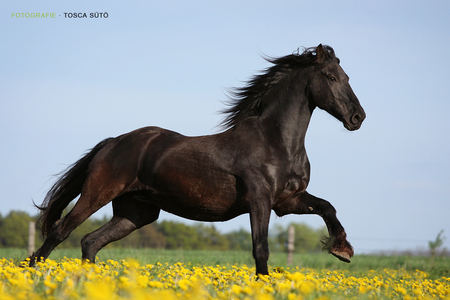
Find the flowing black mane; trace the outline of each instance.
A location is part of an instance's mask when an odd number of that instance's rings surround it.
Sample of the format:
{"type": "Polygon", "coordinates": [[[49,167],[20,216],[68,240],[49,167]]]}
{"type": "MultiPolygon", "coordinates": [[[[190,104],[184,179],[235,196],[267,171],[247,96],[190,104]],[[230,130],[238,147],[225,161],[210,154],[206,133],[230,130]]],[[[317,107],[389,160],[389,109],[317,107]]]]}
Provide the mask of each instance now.
{"type": "MultiPolygon", "coordinates": [[[[244,87],[234,88],[228,91],[229,97],[229,108],[220,112],[227,114],[221,125],[226,128],[231,128],[246,118],[254,116],[260,116],[266,105],[269,100],[264,98],[267,92],[279,82],[283,78],[295,70],[317,64],[316,47],[312,47],[304,49],[302,53],[298,50],[292,54],[282,57],[277,58],[271,57],[262,57],[267,61],[275,65],[268,68],[259,74],[252,77],[244,87]]],[[[329,46],[323,46],[326,55],[326,59],[337,59],[334,52],[333,48],[329,46]]]]}

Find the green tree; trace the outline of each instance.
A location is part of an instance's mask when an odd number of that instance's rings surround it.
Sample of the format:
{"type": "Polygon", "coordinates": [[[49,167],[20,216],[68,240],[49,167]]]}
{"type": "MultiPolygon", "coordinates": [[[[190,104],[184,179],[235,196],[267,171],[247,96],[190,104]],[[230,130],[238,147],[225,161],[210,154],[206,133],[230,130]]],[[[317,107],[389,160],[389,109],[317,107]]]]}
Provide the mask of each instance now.
{"type": "Polygon", "coordinates": [[[230,233],[225,234],[225,236],[228,241],[230,250],[238,250],[251,251],[252,249],[252,242],[251,233],[241,228],[240,230],[230,232],[230,233]]]}
{"type": "Polygon", "coordinates": [[[293,224],[295,231],[294,252],[298,253],[315,252],[320,252],[322,249],[322,245],[321,241],[322,237],[326,235],[326,230],[324,227],[319,229],[315,229],[303,223],[291,223],[285,228],[279,225],[275,227],[274,232],[274,238],[273,242],[275,243],[274,248],[278,250],[283,252],[287,251],[288,228],[293,224]]]}
{"type": "Polygon", "coordinates": [[[229,249],[229,242],[227,238],[218,231],[213,224],[209,225],[205,225],[201,223],[194,226],[201,242],[199,245],[200,249],[223,250],[229,249]]]}
{"type": "Polygon", "coordinates": [[[429,241],[429,248],[432,256],[435,256],[436,254],[437,249],[442,246],[445,239],[442,235],[444,231],[445,230],[441,230],[438,234],[435,240],[433,241],[429,241]]]}
{"type": "Polygon", "coordinates": [[[35,221],[33,217],[22,211],[11,211],[7,216],[1,219],[0,224],[0,244],[4,247],[9,247],[26,248],[28,244],[28,230],[30,221],[35,221]]]}
{"type": "Polygon", "coordinates": [[[187,250],[203,249],[201,246],[201,241],[199,241],[199,236],[196,230],[193,226],[189,226],[182,223],[170,221],[163,221],[156,224],[156,228],[166,239],[166,249],[179,249],[181,248],[187,250]]]}
{"type": "Polygon", "coordinates": [[[166,248],[166,237],[162,233],[158,231],[154,224],[149,224],[135,231],[123,239],[119,241],[112,243],[111,247],[117,246],[122,247],[147,248],[166,248]]]}

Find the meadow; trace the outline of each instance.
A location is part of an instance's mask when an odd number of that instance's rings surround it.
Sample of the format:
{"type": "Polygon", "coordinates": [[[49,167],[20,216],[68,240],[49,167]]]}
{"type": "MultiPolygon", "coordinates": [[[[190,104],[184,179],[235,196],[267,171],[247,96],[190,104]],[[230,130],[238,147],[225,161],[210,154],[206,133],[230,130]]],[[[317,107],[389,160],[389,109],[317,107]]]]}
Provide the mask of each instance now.
{"type": "Polygon", "coordinates": [[[17,299],[119,299],[290,299],[450,299],[450,257],[383,256],[359,255],[354,257],[351,264],[342,263],[330,255],[322,253],[312,254],[295,254],[293,264],[288,267],[285,253],[272,253],[269,262],[270,276],[256,277],[251,253],[239,251],[205,251],[134,249],[105,249],[99,252],[96,265],[80,263],[80,249],[56,249],[45,263],[39,263],[36,268],[21,267],[21,261],[26,255],[25,251],[20,249],[0,249],[0,299],[10,300],[17,299]]]}

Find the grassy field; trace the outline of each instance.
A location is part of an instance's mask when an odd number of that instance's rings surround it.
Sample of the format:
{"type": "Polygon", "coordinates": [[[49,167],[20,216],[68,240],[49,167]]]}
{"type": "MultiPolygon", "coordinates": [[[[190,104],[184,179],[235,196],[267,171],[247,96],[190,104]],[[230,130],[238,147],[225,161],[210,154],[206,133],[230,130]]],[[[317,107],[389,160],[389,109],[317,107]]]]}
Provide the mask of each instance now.
{"type": "Polygon", "coordinates": [[[145,300],[149,299],[164,300],[202,299],[207,300],[253,299],[257,300],[368,299],[450,299],[450,257],[381,256],[359,255],[354,257],[351,264],[341,262],[332,256],[324,253],[310,254],[296,254],[292,265],[286,266],[286,255],[282,253],[272,253],[269,262],[269,276],[255,276],[254,262],[250,252],[230,251],[195,251],[140,249],[105,249],[99,252],[97,264],[82,264],[80,258],[81,254],[79,249],[56,249],[48,259],[32,268],[22,267],[21,261],[27,256],[24,249],[0,249],[0,299],[5,300],[32,299],[39,300],[57,299],[62,300],[145,300]]]}
{"type": "MultiPolygon", "coordinates": [[[[380,270],[387,269],[412,271],[419,270],[428,273],[431,278],[450,277],[450,257],[391,256],[357,255],[352,258],[351,264],[343,263],[331,255],[323,253],[294,254],[293,264],[288,267],[285,253],[271,253],[269,261],[269,267],[274,268],[280,267],[285,268],[291,267],[334,270],[347,270],[363,274],[371,270],[380,270]]],[[[99,252],[97,257],[99,261],[105,261],[110,259],[118,261],[131,258],[142,264],[149,264],[166,263],[173,264],[179,262],[193,266],[212,266],[219,265],[223,266],[242,265],[254,266],[254,261],[250,251],[234,251],[184,250],[138,249],[129,249],[104,249],[99,252]]],[[[81,258],[81,253],[80,249],[55,249],[49,258],[55,260],[60,260],[65,257],[70,258],[81,258]]],[[[18,262],[26,258],[26,251],[22,249],[0,249],[0,258],[12,259],[18,262]]]]}

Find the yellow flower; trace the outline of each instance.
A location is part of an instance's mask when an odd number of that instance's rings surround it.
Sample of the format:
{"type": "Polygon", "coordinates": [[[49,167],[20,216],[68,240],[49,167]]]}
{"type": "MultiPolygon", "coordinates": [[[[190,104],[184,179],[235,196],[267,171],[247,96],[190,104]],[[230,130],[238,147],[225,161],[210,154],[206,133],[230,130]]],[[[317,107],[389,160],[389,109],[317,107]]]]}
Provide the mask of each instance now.
{"type": "Polygon", "coordinates": [[[270,282],[270,277],[267,275],[258,274],[258,278],[262,281],[268,283],[270,282]]]}
{"type": "Polygon", "coordinates": [[[291,289],[292,285],[290,282],[286,282],[286,281],[284,282],[280,282],[278,285],[278,292],[279,290],[280,294],[284,294],[283,295],[288,293],[291,289]]]}
{"type": "Polygon", "coordinates": [[[404,295],[408,294],[407,293],[406,289],[400,286],[398,286],[395,290],[401,294],[404,295]]]}
{"type": "Polygon", "coordinates": [[[138,275],[136,279],[136,281],[139,287],[143,288],[147,287],[149,282],[149,278],[147,276],[139,275],[138,275]]]}
{"type": "Polygon", "coordinates": [[[308,295],[312,293],[315,289],[315,285],[311,282],[304,281],[300,286],[300,290],[304,295],[308,295]]]}
{"type": "Polygon", "coordinates": [[[51,281],[51,277],[49,276],[48,275],[44,281],[44,285],[50,289],[53,290],[57,288],[57,284],[51,281]]]}
{"type": "Polygon", "coordinates": [[[243,288],[241,286],[237,285],[233,285],[231,289],[232,291],[235,295],[239,296],[243,290],[243,288]]]}
{"type": "Polygon", "coordinates": [[[190,281],[185,279],[181,279],[178,283],[178,285],[182,290],[186,291],[191,285],[190,281]]]}
{"type": "Polygon", "coordinates": [[[85,293],[88,299],[104,300],[109,300],[117,298],[115,293],[114,286],[101,282],[88,282],[84,284],[85,289],[85,293]]]}
{"type": "Polygon", "coordinates": [[[152,287],[160,289],[164,288],[164,284],[162,282],[156,281],[149,281],[148,284],[151,288],[152,287]]]}
{"type": "Polygon", "coordinates": [[[367,287],[363,285],[362,284],[359,288],[359,293],[363,294],[367,292],[367,287]]]}
{"type": "Polygon", "coordinates": [[[258,294],[256,297],[257,300],[271,300],[276,299],[270,294],[258,294]]]}

